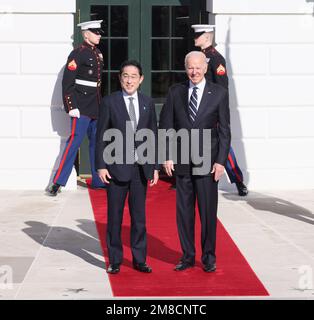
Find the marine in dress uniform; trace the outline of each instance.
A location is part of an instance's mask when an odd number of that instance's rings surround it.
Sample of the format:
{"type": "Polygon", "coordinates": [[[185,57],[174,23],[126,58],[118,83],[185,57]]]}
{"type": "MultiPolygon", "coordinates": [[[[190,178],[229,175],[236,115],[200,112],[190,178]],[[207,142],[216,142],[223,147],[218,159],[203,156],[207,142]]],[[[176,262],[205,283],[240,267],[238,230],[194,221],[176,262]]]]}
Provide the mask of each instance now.
{"type": "Polygon", "coordinates": [[[78,24],[81,28],[84,41],[81,45],[70,53],[64,71],[62,83],[62,89],[63,101],[65,110],[71,118],[71,134],[67,141],[65,149],[58,169],[54,177],[52,185],[49,190],[49,195],[56,196],[61,186],[65,186],[71,173],[78,150],[86,134],[89,140],[89,153],[92,176],[92,188],[102,188],[106,186],[100,179],[95,168],[95,150],[97,121],[101,96],[101,78],[103,66],[103,57],[101,51],[95,46],[99,43],[102,31],[101,26],[102,19],[78,24]]]}
{"type": "MultiPolygon", "coordinates": [[[[208,66],[206,77],[208,80],[221,85],[228,90],[228,78],[225,59],[212,45],[213,41],[213,37],[214,25],[207,25],[199,24],[197,25],[191,25],[195,32],[194,38],[196,47],[200,47],[202,52],[206,55],[208,66]]],[[[248,190],[243,181],[243,175],[241,170],[237,162],[232,146],[230,148],[226,164],[225,169],[227,173],[230,183],[235,183],[238,190],[238,194],[241,196],[245,196],[248,194],[248,190]]]]}

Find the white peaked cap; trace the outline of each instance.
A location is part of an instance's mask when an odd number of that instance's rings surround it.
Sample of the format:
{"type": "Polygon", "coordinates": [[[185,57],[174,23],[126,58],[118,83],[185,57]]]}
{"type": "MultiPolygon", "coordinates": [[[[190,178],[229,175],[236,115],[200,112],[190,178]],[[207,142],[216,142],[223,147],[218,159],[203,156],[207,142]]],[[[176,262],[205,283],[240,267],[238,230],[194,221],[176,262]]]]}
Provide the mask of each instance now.
{"type": "Polygon", "coordinates": [[[213,32],[215,27],[215,25],[203,24],[198,24],[190,26],[194,29],[195,33],[208,32],[213,32]]]}
{"type": "Polygon", "coordinates": [[[95,29],[99,29],[101,28],[101,24],[103,20],[95,20],[91,21],[83,22],[76,25],[79,27],[81,27],[81,30],[95,29]]]}

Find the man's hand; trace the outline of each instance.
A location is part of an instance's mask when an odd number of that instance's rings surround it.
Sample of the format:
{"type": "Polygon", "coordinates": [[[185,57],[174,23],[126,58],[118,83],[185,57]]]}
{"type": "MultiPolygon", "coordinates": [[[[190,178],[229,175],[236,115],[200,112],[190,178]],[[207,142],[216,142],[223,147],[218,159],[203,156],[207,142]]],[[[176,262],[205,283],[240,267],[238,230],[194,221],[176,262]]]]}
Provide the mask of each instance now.
{"type": "Polygon", "coordinates": [[[158,170],[154,170],[154,176],[152,180],[150,180],[150,187],[153,187],[151,186],[156,185],[159,179],[159,174],[158,170]]]}
{"type": "Polygon", "coordinates": [[[108,170],[106,169],[98,169],[98,174],[102,182],[105,183],[109,184],[109,182],[110,184],[109,179],[111,179],[111,177],[108,170]]]}
{"type": "Polygon", "coordinates": [[[214,163],[213,168],[211,172],[212,173],[214,173],[214,177],[215,181],[218,181],[224,173],[224,166],[220,164],[216,163],[214,163]]]}
{"type": "Polygon", "coordinates": [[[79,109],[75,108],[77,109],[73,109],[69,111],[69,114],[71,117],[80,118],[80,113],[79,109]]]}
{"type": "Polygon", "coordinates": [[[163,165],[164,168],[168,176],[172,176],[172,171],[174,171],[174,162],[171,160],[167,160],[169,161],[165,161],[163,165]]]}

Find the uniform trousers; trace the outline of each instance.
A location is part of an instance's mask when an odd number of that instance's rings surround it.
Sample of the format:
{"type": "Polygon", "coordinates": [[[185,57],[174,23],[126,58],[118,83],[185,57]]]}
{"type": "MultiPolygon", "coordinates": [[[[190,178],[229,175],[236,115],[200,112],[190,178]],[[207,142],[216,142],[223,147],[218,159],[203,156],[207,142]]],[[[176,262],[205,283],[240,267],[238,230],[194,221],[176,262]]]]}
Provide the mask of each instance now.
{"type": "Polygon", "coordinates": [[[81,115],[80,118],[75,118],[71,117],[71,134],[66,143],[65,149],[63,153],[59,167],[55,175],[53,182],[62,186],[65,186],[71,173],[77,153],[82,142],[86,134],[87,134],[89,141],[89,152],[90,164],[92,176],[92,187],[103,187],[105,186],[100,179],[95,168],[95,152],[96,138],[97,120],[88,117],[84,115],[81,115]]]}
{"type": "Polygon", "coordinates": [[[226,164],[225,168],[230,181],[230,183],[243,182],[243,175],[241,170],[238,164],[233,150],[231,146],[230,147],[230,148],[226,164]]]}

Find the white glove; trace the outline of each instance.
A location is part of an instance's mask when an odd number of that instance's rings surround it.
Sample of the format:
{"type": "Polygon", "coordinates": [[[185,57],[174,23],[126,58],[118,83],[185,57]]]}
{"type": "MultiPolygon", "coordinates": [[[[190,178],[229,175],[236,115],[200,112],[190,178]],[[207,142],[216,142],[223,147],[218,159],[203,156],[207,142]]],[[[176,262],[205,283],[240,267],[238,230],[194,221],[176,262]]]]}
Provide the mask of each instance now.
{"type": "Polygon", "coordinates": [[[80,113],[79,109],[75,108],[77,109],[73,109],[69,111],[69,115],[72,117],[80,118],[80,113]]]}

